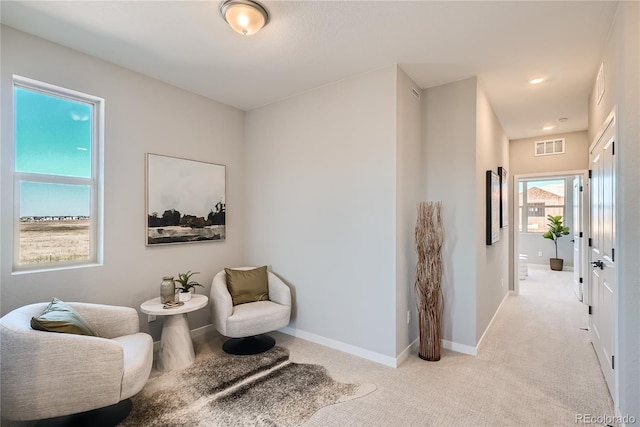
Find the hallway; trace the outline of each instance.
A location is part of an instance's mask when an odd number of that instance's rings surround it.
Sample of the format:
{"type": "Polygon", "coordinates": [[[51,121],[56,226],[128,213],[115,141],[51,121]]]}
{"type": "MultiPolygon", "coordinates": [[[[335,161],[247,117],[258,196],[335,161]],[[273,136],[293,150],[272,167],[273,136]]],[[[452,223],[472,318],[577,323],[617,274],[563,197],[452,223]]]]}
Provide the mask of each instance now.
{"type": "Polygon", "coordinates": [[[520,280],[520,296],[510,296],[499,313],[479,352],[479,358],[496,361],[527,381],[531,387],[548,396],[555,396],[558,404],[574,410],[576,414],[589,414],[595,416],[613,415],[613,403],[609,394],[594,351],[589,339],[587,306],[579,302],[572,288],[573,271],[551,271],[548,266],[529,265],[529,274],[526,280],[520,280]]]}
{"type": "Polygon", "coordinates": [[[335,379],[346,382],[375,383],[379,390],[363,398],[347,403],[324,408],[313,416],[307,425],[320,426],[355,425],[380,426],[398,425],[413,426],[574,426],[589,418],[597,425],[606,425],[614,414],[613,405],[589,339],[586,307],[577,300],[572,289],[572,272],[553,272],[547,266],[533,266],[529,267],[529,276],[520,282],[521,295],[508,297],[487,334],[476,357],[444,350],[441,361],[434,363],[425,362],[413,354],[395,370],[290,336],[277,334],[278,344],[291,349],[291,360],[324,365],[335,379]]]}

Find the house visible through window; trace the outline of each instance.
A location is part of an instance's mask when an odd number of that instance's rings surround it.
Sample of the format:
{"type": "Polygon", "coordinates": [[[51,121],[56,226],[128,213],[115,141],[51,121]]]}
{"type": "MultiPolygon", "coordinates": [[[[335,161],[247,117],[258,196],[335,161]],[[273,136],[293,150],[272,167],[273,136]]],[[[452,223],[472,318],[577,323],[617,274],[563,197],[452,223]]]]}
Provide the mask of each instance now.
{"type": "Polygon", "coordinates": [[[46,268],[99,262],[101,257],[101,245],[99,241],[101,188],[99,168],[103,99],[24,78],[14,75],[14,189],[16,236],[14,244],[14,269],[46,268]]]}
{"type": "Polygon", "coordinates": [[[543,202],[531,202],[533,203],[528,203],[528,216],[531,217],[544,217],[545,209],[545,203],[543,202]]]}
{"type": "Polygon", "coordinates": [[[537,179],[534,181],[521,180],[519,183],[519,232],[545,232],[547,229],[547,215],[560,215],[564,217],[565,213],[565,190],[566,184],[565,179],[557,179],[541,180],[537,179]]]}

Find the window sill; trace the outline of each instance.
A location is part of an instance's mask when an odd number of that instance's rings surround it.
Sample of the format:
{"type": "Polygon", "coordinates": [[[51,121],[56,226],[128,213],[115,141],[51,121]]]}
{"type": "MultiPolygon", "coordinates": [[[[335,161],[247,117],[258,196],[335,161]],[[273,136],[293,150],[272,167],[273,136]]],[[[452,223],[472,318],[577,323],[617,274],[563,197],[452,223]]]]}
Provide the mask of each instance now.
{"type": "Polygon", "coordinates": [[[57,271],[66,270],[85,268],[101,267],[104,264],[100,263],[87,263],[85,264],[72,264],[51,266],[51,267],[40,266],[32,268],[27,268],[23,267],[19,268],[14,267],[14,269],[10,275],[19,275],[35,273],[41,273],[57,271]]]}

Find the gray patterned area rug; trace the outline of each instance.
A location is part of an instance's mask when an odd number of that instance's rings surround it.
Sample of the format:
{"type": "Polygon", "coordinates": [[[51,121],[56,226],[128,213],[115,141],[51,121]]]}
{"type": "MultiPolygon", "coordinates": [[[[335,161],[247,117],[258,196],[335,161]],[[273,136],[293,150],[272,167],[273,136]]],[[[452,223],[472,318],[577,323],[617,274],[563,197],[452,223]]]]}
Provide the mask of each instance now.
{"type": "Polygon", "coordinates": [[[127,427],[158,426],[291,426],[299,425],[309,419],[315,412],[323,407],[361,397],[377,389],[374,384],[345,384],[334,381],[323,366],[317,365],[292,363],[289,359],[289,350],[279,347],[275,347],[265,353],[248,356],[236,356],[225,354],[213,354],[184,370],[171,372],[150,379],[144,389],[132,398],[133,408],[129,416],[119,425],[127,427]]]}

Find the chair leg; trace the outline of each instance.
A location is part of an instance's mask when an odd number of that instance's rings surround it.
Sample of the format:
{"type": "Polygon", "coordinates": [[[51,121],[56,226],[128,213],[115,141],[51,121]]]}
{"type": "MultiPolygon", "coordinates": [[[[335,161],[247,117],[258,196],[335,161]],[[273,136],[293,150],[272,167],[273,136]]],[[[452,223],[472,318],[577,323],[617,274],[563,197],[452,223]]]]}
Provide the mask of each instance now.
{"type": "Polygon", "coordinates": [[[130,399],[125,399],[117,404],[81,413],[53,418],[45,419],[38,421],[34,427],[84,427],[88,426],[97,427],[114,427],[121,423],[129,414],[132,408],[132,403],[130,399]]]}
{"type": "Polygon", "coordinates": [[[226,353],[236,355],[251,355],[261,353],[267,351],[275,346],[275,339],[267,335],[256,335],[258,336],[253,336],[241,338],[231,338],[224,343],[222,347],[226,353]]]}

